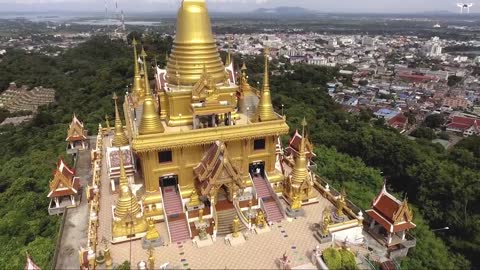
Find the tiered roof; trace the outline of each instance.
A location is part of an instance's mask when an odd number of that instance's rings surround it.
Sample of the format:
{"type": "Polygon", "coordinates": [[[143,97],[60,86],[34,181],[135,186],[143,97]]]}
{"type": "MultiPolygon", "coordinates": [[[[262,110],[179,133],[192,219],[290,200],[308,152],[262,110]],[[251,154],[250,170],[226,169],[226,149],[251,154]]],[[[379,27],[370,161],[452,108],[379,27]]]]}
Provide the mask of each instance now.
{"type": "Polygon", "coordinates": [[[61,158],[57,164],[57,168],[54,173],[54,177],[50,184],[50,191],[48,195],[49,199],[50,198],[74,195],[78,193],[80,186],[79,178],[75,177],[75,173],[74,169],[70,169],[64,162],[61,158]]]}
{"type": "Polygon", "coordinates": [[[34,263],[34,262],[31,258],[29,254],[27,252],[27,259],[26,264],[24,268],[24,270],[41,270],[41,268],[34,263]]]}
{"type": "Polygon", "coordinates": [[[86,132],[87,132],[84,128],[84,124],[80,121],[78,119],[74,113],[72,121],[69,126],[68,133],[66,140],[67,141],[71,142],[75,141],[79,141],[86,140],[86,132]]]}
{"type": "MultiPolygon", "coordinates": [[[[298,132],[298,128],[292,138],[291,138],[289,142],[289,147],[287,150],[294,152],[297,156],[301,148],[300,147],[303,136],[298,132]]],[[[306,139],[306,157],[309,159],[313,159],[311,158],[316,157],[316,155],[313,151],[313,145],[307,137],[306,139]]]]}
{"type": "Polygon", "coordinates": [[[194,173],[197,179],[197,187],[203,196],[209,193],[212,187],[233,182],[240,186],[243,184],[239,173],[233,165],[228,155],[225,144],[218,141],[216,141],[205,154],[201,161],[194,169],[194,173]]]}
{"type": "Polygon", "coordinates": [[[397,200],[394,196],[387,192],[385,184],[381,191],[374,200],[372,204],[372,209],[367,210],[366,213],[377,222],[383,226],[388,232],[393,233],[410,229],[417,226],[412,222],[413,216],[412,212],[409,207],[406,199],[402,201],[397,200]]]}

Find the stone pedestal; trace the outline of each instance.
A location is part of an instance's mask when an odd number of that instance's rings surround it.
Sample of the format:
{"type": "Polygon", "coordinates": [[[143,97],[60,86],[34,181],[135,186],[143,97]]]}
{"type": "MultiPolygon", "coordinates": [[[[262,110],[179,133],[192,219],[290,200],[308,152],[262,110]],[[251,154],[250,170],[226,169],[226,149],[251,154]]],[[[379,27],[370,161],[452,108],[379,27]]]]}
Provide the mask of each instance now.
{"type": "Polygon", "coordinates": [[[305,213],[304,209],[300,208],[301,209],[291,209],[290,205],[289,207],[288,205],[286,208],[286,214],[288,217],[295,218],[300,216],[304,216],[305,214],[305,213]]]}
{"type": "Polygon", "coordinates": [[[323,234],[319,231],[317,231],[314,233],[314,237],[322,244],[332,242],[332,236],[330,234],[325,236],[326,235],[321,235],[323,234]]]}
{"type": "Polygon", "coordinates": [[[207,234],[206,237],[206,239],[201,240],[199,236],[195,236],[193,240],[193,243],[199,248],[205,247],[213,245],[213,241],[211,235],[207,234]]]}
{"type": "Polygon", "coordinates": [[[188,212],[189,211],[197,211],[197,210],[205,208],[205,204],[203,203],[198,204],[200,205],[192,206],[187,204],[186,207],[188,212]]]}
{"type": "Polygon", "coordinates": [[[147,240],[144,236],[142,239],[142,248],[146,250],[150,248],[151,247],[156,248],[154,247],[159,247],[164,245],[164,241],[162,237],[155,239],[151,240],[147,240]]]}
{"type": "Polygon", "coordinates": [[[270,232],[271,230],[269,226],[263,226],[262,228],[258,227],[254,227],[256,228],[254,229],[256,234],[261,234],[270,232]]]}
{"type": "Polygon", "coordinates": [[[210,224],[204,220],[203,222],[199,222],[197,219],[196,221],[194,221],[195,228],[198,230],[202,229],[203,228],[208,228],[210,224]]]}
{"type": "Polygon", "coordinates": [[[232,234],[228,234],[225,238],[226,241],[232,246],[238,246],[244,244],[246,241],[242,233],[239,233],[239,236],[235,238],[232,234]]]}

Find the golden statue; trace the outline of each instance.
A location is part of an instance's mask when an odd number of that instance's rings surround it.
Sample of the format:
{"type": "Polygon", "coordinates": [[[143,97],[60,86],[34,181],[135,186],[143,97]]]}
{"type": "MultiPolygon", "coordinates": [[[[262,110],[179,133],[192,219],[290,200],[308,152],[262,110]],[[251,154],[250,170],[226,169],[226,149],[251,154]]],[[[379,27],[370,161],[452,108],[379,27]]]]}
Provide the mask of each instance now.
{"type": "Polygon", "coordinates": [[[260,211],[257,216],[256,219],[256,223],[257,227],[263,228],[267,226],[267,221],[266,223],[265,217],[263,211],[260,211]]]}
{"type": "Polygon", "coordinates": [[[240,220],[239,220],[238,216],[234,216],[236,217],[233,220],[233,232],[232,236],[235,238],[237,238],[239,235],[239,224],[240,220]]]}
{"type": "Polygon", "coordinates": [[[155,226],[155,223],[153,218],[149,218],[151,219],[148,219],[148,228],[146,236],[147,241],[148,240],[152,240],[159,239],[160,237],[160,235],[158,231],[155,226]]]}
{"type": "Polygon", "coordinates": [[[199,209],[198,216],[199,220],[198,221],[199,223],[203,223],[203,214],[204,210],[203,209],[199,209]]]}
{"type": "Polygon", "coordinates": [[[199,197],[195,189],[192,192],[189,203],[187,204],[192,207],[200,205],[200,202],[199,197]]]}
{"type": "Polygon", "coordinates": [[[153,253],[154,249],[155,248],[151,247],[148,250],[149,254],[148,261],[148,269],[153,270],[155,269],[155,262],[154,251],[153,253]]]}
{"type": "Polygon", "coordinates": [[[328,209],[329,208],[325,208],[323,212],[322,232],[322,235],[326,236],[327,234],[328,236],[328,227],[331,223],[331,218],[330,213],[328,209]]]}
{"type": "Polygon", "coordinates": [[[113,264],[111,255],[110,250],[108,247],[105,247],[104,252],[105,261],[105,265],[107,269],[111,269],[113,264]]]}
{"type": "Polygon", "coordinates": [[[343,209],[344,209],[346,205],[345,196],[346,198],[346,193],[344,188],[343,187],[341,193],[337,199],[336,204],[337,211],[336,212],[337,216],[339,216],[339,217],[344,215],[343,213],[343,209]]]}
{"type": "Polygon", "coordinates": [[[105,118],[106,123],[107,131],[106,129],[107,135],[110,131],[110,128],[109,117],[106,113],[105,118]]]}
{"type": "Polygon", "coordinates": [[[302,202],[299,195],[295,195],[293,198],[293,200],[291,205],[291,209],[293,210],[297,210],[301,209],[302,203],[302,202]]]}

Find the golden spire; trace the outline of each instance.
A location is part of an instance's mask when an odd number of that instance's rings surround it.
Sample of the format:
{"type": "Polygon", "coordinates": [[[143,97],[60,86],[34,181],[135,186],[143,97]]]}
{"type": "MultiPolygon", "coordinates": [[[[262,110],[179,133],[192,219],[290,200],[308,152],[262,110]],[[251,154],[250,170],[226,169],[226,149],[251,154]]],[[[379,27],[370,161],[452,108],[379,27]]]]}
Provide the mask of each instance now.
{"type": "Polygon", "coordinates": [[[307,162],[306,153],[306,149],[305,128],[307,124],[305,117],[302,122],[302,137],[298,156],[296,160],[295,161],[295,165],[292,172],[292,183],[299,186],[307,179],[308,175],[307,162]]]}
{"type": "Polygon", "coordinates": [[[120,194],[114,211],[115,217],[122,219],[126,217],[133,220],[137,215],[141,212],[140,207],[136,198],[132,193],[128,185],[128,183],[123,162],[123,156],[120,151],[120,194]]]}
{"type": "Polygon", "coordinates": [[[257,113],[258,116],[260,121],[264,121],[275,120],[276,118],[271,100],[270,90],[269,83],[269,71],[268,66],[269,62],[268,59],[269,49],[265,47],[264,53],[265,61],[265,65],[264,78],[263,87],[260,99],[258,106],[257,113]]]}
{"type": "Polygon", "coordinates": [[[227,55],[226,59],[225,64],[226,67],[230,66],[231,62],[231,42],[229,37],[228,39],[228,48],[227,55]]]}
{"type": "Polygon", "coordinates": [[[143,112],[139,128],[139,134],[142,135],[152,134],[159,133],[164,133],[164,128],[161,122],[158,114],[155,107],[154,101],[151,94],[150,89],[146,59],[147,55],[142,47],[142,51],[141,55],[143,59],[143,65],[145,72],[145,90],[144,95],[145,93],[145,99],[143,105],[143,112]]]}
{"type": "Polygon", "coordinates": [[[133,94],[136,98],[140,98],[143,91],[143,89],[141,75],[138,60],[137,48],[136,47],[138,43],[137,42],[135,38],[134,37],[132,43],[134,50],[134,78],[133,87],[132,92],[133,90],[133,94]]]}
{"type": "Polygon", "coordinates": [[[112,146],[117,147],[125,146],[129,144],[129,141],[125,134],[124,129],[123,131],[123,126],[118,109],[117,102],[118,98],[116,94],[117,93],[114,93],[113,98],[115,105],[115,132],[114,137],[112,142],[112,146]]]}
{"type": "Polygon", "coordinates": [[[200,78],[203,72],[201,66],[204,61],[207,65],[208,71],[212,77],[216,84],[223,82],[225,69],[217,49],[216,43],[212,34],[210,20],[206,6],[205,0],[183,0],[178,12],[176,34],[171,54],[167,65],[168,83],[172,84],[176,84],[175,75],[177,72],[181,75],[180,84],[185,85],[194,85],[200,78]],[[177,60],[179,65],[176,65],[177,60]]]}

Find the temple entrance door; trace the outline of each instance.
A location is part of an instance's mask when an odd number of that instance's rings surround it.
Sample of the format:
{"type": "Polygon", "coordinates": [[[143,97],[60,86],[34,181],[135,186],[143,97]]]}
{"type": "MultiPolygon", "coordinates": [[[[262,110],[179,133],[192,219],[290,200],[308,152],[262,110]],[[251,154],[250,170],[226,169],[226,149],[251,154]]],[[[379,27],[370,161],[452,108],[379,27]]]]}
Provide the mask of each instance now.
{"type": "Polygon", "coordinates": [[[263,177],[265,176],[265,162],[261,161],[259,162],[255,162],[250,164],[249,167],[249,173],[252,175],[258,174],[263,177]]]}
{"type": "Polygon", "coordinates": [[[171,175],[167,176],[161,177],[159,179],[159,184],[162,189],[162,190],[167,187],[174,187],[174,188],[178,193],[178,176],[176,175],[171,175]]]}

